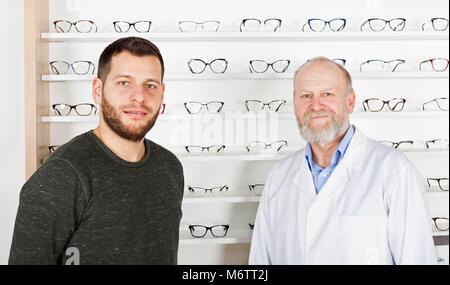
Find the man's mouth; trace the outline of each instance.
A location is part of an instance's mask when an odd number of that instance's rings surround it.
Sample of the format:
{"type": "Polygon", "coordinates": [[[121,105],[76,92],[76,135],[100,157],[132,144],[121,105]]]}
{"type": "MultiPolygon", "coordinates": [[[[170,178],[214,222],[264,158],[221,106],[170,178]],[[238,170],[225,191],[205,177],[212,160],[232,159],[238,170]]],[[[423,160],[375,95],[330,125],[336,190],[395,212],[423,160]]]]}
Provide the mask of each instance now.
{"type": "Polygon", "coordinates": [[[125,110],[124,112],[128,117],[133,118],[144,118],[147,114],[147,112],[142,110],[136,110],[132,109],[134,110],[125,110]]]}

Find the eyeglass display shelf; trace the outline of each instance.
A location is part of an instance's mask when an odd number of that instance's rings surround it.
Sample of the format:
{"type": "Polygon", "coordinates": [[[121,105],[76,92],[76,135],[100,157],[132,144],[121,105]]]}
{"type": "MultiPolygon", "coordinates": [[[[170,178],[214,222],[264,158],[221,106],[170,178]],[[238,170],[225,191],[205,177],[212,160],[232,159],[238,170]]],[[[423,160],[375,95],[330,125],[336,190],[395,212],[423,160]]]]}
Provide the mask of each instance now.
{"type": "MultiPolygon", "coordinates": [[[[433,117],[449,118],[449,111],[412,111],[390,112],[387,111],[375,112],[356,111],[350,115],[350,118],[390,118],[433,117]]],[[[265,112],[236,112],[238,113],[210,114],[193,115],[187,114],[161,114],[158,118],[159,121],[181,120],[194,119],[212,119],[216,118],[229,119],[235,119],[258,118],[259,115],[264,115],[265,112]]],[[[41,122],[46,123],[74,123],[93,122],[97,122],[99,118],[99,115],[91,116],[45,116],[41,117],[41,122]]],[[[278,112],[277,115],[279,119],[288,119],[292,120],[296,119],[294,114],[290,112],[278,112]]]]}
{"type": "Polygon", "coordinates": [[[113,41],[122,38],[132,36],[142,37],[154,41],[252,41],[278,41],[282,40],[291,41],[295,40],[322,41],[326,40],[345,41],[367,41],[392,40],[396,41],[403,40],[449,40],[449,33],[446,31],[442,32],[426,31],[378,32],[363,32],[359,31],[345,32],[303,32],[299,31],[283,32],[278,32],[160,32],[138,33],[62,33],[51,32],[49,33],[41,33],[41,39],[50,42],[65,42],[69,41],[88,42],[98,42],[113,41]]]}
{"type": "MultiPolygon", "coordinates": [[[[202,197],[203,196],[194,196],[189,193],[185,193],[183,200],[183,205],[207,204],[216,203],[224,204],[229,203],[260,203],[261,196],[254,194],[247,190],[248,193],[232,194],[228,192],[224,194],[206,194],[202,197]]],[[[439,192],[426,192],[425,195],[426,198],[439,199],[447,199],[448,201],[449,196],[448,191],[441,191],[439,192]]]]}
{"type": "MultiPolygon", "coordinates": [[[[251,242],[252,236],[253,231],[249,229],[250,230],[238,229],[234,229],[230,228],[226,236],[219,238],[212,237],[209,231],[204,238],[196,238],[192,236],[188,230],[180,230],[180,240],[179,245],[196,245],[219,244],[228,244],[249,243],[251,242]]],[[[449,231],[433,231],[431,235],[435,237],[440,236],[449,236],[449,231]]]]}
{"type": "Polygon", "coordinates": [[[180,238],[179,245],[190,245],[213,244],[230,244],[247,243],[251,243],[251,238],[252,232],[249,227],[249,230],[241,229],[232,229],[231,226],[225,237],[216,238],[212,236],[210,232],[208,231],[204,238],[197,238],[192,236],[189,230],[180,230],[180,238]]]}
{"type": "MultiPolygon", "coordinates": [[[[294,73],[263,73],[259,74],[253,73],[231,73],[217,74],[213,73],[195,74],[186,73],[182,74],[167,74],[165,78],[166,81],[180,81],[203,80],[292,80],[294,76],[294,73]]],[[[408,72],[351,72],[352,78],[357,79],[434,79],[449,78],[449,72],[422,72],[412,71],[408,72]]],[[[41,76],[42,81],[53,82],[89,81],[92,81],[95,77],[95,75],[51,75],[50,74],[41,76]]]]}

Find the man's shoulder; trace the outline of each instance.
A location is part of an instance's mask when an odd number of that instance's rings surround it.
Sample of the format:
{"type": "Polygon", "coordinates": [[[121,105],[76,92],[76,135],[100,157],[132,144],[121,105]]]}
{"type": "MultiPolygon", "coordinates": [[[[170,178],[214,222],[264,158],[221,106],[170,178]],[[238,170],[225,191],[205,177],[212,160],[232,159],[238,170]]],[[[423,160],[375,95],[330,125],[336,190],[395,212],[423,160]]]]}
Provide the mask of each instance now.
{"type": "Polygon", "coordinates": [[[83,157],[87,157],[91,156],[91,151],[94,146],[94,142],[90,136],[90,132],[86,132],[77,136],[73,138],[68,142],[58,147],[52,154],[48,159],[49,162],[56,159],[65,161],[70,163],[79,160],[83,160],[83,157]]]}
{"type": "Polygon", "coordinates": [[[177,166],[181,167],[181,163],[177,157],[173,152],[159,144],[151,140],[145,138],[146,144],[148,144],[150,148],[150,152],[154,152],[158,158],[170,164],[173,164],[177,166]]]}

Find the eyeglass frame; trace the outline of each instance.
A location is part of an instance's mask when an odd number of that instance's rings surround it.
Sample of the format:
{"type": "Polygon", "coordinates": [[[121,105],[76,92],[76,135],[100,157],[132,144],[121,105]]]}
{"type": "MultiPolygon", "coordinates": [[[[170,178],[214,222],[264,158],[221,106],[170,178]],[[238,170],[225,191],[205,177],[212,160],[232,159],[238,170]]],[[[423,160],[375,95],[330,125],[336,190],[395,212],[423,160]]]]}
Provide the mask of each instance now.
{"type": "Polygon", "coordinates": [[[72,26],[75,26],[75,29],[80,33],[90,33],[92,30],[92,26],[96,27],[94,32],[98,32],[96,31],[98,30],[96,25],[93,21],[89,20],[80,20],[75,22],[71,22],[66,20],[57,20],[53,22],[55,30],[59,33],[66,33],[70,32],[72,26]],[[89,22],[91,25],[91,27],[89,31],[85,32],[79,31],[76,25],[80,22],[89,22]],[[65,22],[71,24],[71,25],[68,31],[66,32],[65,31],[59,32],[58,29],[58,28],[62,30],[61,28],[57,27],[57,23],[59,23],[60,22],[65,22]]]}
{"type": "Polygon", "coordinates": [[[253,142],[261,143],[265,145],[264,150],[266,150],[269,146],[271,149],[272,145],[273,144],[279,142],[283,142],[286,144],[282,144],[277,150],[277,152],[283,147],[288,146],[288,142],[285,140],[279,140],[268,144],[264,143],[266,142],[260,141],[249,141],[246,146],[245,146],[248,152],[251,152],[249,146],[250,148],[250,143],[255,143],[253,142]]]}
{"type": "Polygon", "coordinates": [[[447,146],[448,148],[449,140],[445,139],[435,139],[433,140],[428,140],[424,143],[426,143],[426,147],[429,149],[431,148],[429,144],[433,143],[433,144],[437,142],[438,141],[440,141],[447,142],[447,146]]]}
{"type": "Polygon", "coordinates": [[[276,32],[279,27],[280,29],[282,22],[282,20],[277,18],[272,18],[266,19],[263,21],[259,19],[253,18],[246,18],[242,20],[239,28],[240,30],[240,32],[244,32],[242,28],[245,27],[245,23],[250,20],[256,21],[259,22],[259,25],[263,24],[266,25],[266,22],[273,20],[274,20],[278,22],[278,24],[272,32],[276,32]]]}
{"type": "Polygon", "coordinates": [[[370,18],[361,24],[360,30],[363,31],[363,26],[368,23],[370,25],[368,25],[372,31],[377,32],[384,31],[386,27],[387,24],[391,30],[392,31],[402,31],[406,26],[406,19],[404,18],[395,18],[388,20],[387,20],[380,18],[370,18]],[[371,22],[373,20],[381,20],[385,22],[385,25],[382,30],[374,30],[370,24],[370,20],[371,22]],[[390,22],[394,20],[402,20],[401,25],[403,25],[403,27],[399,30],[397,30],[393,29],[390,23],[390,22]]]}
{"type": "Polygon", "coordinates": [[[432,18],[428,21],[422,24],[422,30],[425,31],[425,30],[424,26],[428,23],[431,22],[432,26],[435,31],[446,31],[448,29],[449,25],[449,19],[444,18],[440,17],[436,17],[432,18]],[[434,23],[435,20],[445,20],[447,23],[446,27],[442,30],[439,30],[435,28],[434,23]]]}
{"type": "Polygon", "coordinates": [[[279,59],[281,60],[277,60],[271,63],[269,63],[263,60],[250,60],[249,63],[249,69],[251,73],[264,73],[271,67],[274,72],[279,73],[284,73],[289,67],[291,61],[286,59],[279,59]],[[264,71],[260,72],[256,71],[253,66],[253,62],[262,62],[266,64],[266,68],[264,71]],[[273,64],[274,64],[281,61],[283,61],[287,62],[287,64],[283,71],[278,71],[274,69],[273,64]]]}
{"type": "Polygon", "coordinates": [[[93,62],[84,60],[78,60],[80,61],[75,61],[71,63],[69,63],[65,61],[53,61],[49,62],[50,68],[51,69],[53,74],[58,75],[66,75],[70,68],[72,68],[73,72],[78,75],[84,75],[88,74],[91,69],[91,65],[93,67],[92,74],[96,73],[95,72],[95,66],[93,62]],[[85,73],[79,73],[74,69],[73,65],[80,62],[87,63],[89,64],[89,68],[87,72],[85,73]],[[66,72],[62,73],[55,73],[54,70],[58,71],[56,67],[53,66],[54,63],[58,63],[56,62],[64,63],[68,65],[66,72]]]}
{"type": "Polygon", "coordinates": [[[71,112],[73,108],[79,116],[88,116],[92,115],[92,110],[94,110],[94,115],[96,115],[97,109],[96,105],[89,103],[82,103],[74,105],[59,103],[58,104],[54,104],[53,103],[52,108],[57,115],[60,116],[68,116],[71,112]],[[86,105],[91,107],[89,114],[85,115],[83,115],[79,114],[77,110],[75,108],[82,105],[86,105]],[[58,106],[62,106],[60,105],[64,105],[71,108],[67,114],[68,115],[63,115],[55,108],[58,106]]]}
{"type": "Polygon", "coordinates": [[[201,153],[202,152],[206,149],[209,153],[209,149],[213,147],[219,147],[217,151],[215,152],[217,153],[225,149],[227,147],[224,145],[213,145],[206,147],[195,145],[189,145],[184,147],[188,153],[192,153],[189,150],[189,148],[195,147],[202,148],[202,149],[201,153]]]}
{"type": "Polygon", "coordinates": [[[209,66],[211,71],[217,74],[221,74],[226,72],[228,66],[228,62],[227,60],[223,58],[219,58],[215,59],[208,63],[200,59],[195,58],[188,60],[188,66],[190,70],[193,74],[199,74],[203,73],[206,69],[207,66],[209,66]],[[216,61],[224,61],[225,63],[225,68],[223,71],[219,72],[214,71],[211,66],[212,63],[216,61]],[[194,72],[190,64],[191,64],[192,61],[199,61],[203,63],[205,65],[202,71],[200,72],[194,72]]]}
{"type": "Polygon", "coordinates": [[[311,31],[315,32],[321,32],[325,30],[327,23],[330,28],[331,31],[335,32],[339,32],[343,30],[346,26],[346,24],[347,20],[344,18],[335,18],[328,21],[318,18],[310,18],[312,19],[308,19],[306,23],[302,26],[302,32],[305,32],[305,26],[308,25],[311,31]],[[316,21],[318,20],[324,22],[324,28],[319,31],[317,29],[317,31],[312,28],[310,22],[312,21],[316,21]],[[343,24],[339,29],[335,30],[331,27],[330,22],[334,21],[337,20],[342,20],[343,22],[343,24]]]}
{"type": "Polygon", "coordinates": [[[438,72],[445,72],[448,68],[449,64],[449,60],[445,58],[431,58],[433,59],[428,59],[420,62],[419,65],[419,71],[423,70],[422,69],[422,64],[427,63],[425,62],[430,62],[432,67],[433,71],[438,72]],[[446,67],[442,70],[436,70],[433,63],[435,60],[439,60],[437,59],[441,59],[446,61],[447,63],[446,67]]]}
{"type": "Polygon", "coordinates": [[[127,33],[131,28],[132,25],[134,29],[134,30],[139,33],[148,33],[150,30],[152,23],[152,21],[148,21],[145,20],[141,21],[137,21],[133,23],[132,23],[125,21],[115,21],[113,22],[114,30],[118,33],[127,33]],[[120,32],[116,29],[116,24],[118,23],[124,23],[128,24],[128,28],[126,31],[120,32]],[[135,28],[137,27],[134,25],[138,23],[148,23],[148,29],[145,31],[139,31],[135,28]]]}
{"type": "Polygon", "coordinates": [[[256,100],[247,100],[246,99],[245,104],[247,111],[251,112],[249,106],[248,108],[248,103],[251,102],[255,102],[263,104],[261,110],[264,110],[266,105],[267,106],[269,107],[269,111],[270,109],[271,111],[270,104],[276,102],[281,102],[279,106],[274,111],[274,112],[278,112],[278,111],[281,107],[282,106],[286,104],[286,100],[274,100],[268,103],[263,103],[262,101],[256,100]]]}
{"type": "Polygon", "coordinates": [[[449,219],[450,218],[442,217],[434,217],[430,218],[433,220],[435,226],[438,231],[445,231],[449,230],[449,228],[445,229],[444,230],[439,228],[437,225],[436,220],[439,219],[443,219],[448,221],[449,219]]]}
{"type": "Polygon", "coordinates": [[[220,113],[224,105],[224,102],[218,101],[211,101],[204,104],[199,102],[193,101],[187,101],[189,102],[184,102],[184,106],[186,110],[187,110],[189,114],[198,114],[202,112],[203,106],[205,106],[207,111],[212,114],[216,114],[220,113]],[[196,103],[201,105],[199,112],[194,112],[196,113],[191,112],[187,106],[188,103],[196,103]],[[220,103],[221,105],[217,112],[213,112],[209,111],[209,109],[207,105],[211,103],[220,103]]]}
{"type": "Polygon", "coordinates": [[[436,181],[438,184],[441,191],[449,191],[449,189],[443,189],[442,185],[441,187],[441,182],[442,180],[446,181],[445,180],[449,181],[449,178],[427,178],[427,183],[429,187],[432,187],[430,181],[436,181]]]}
{"type": "Polygon", "coordinates": [[[378,59],[370,59],[365,61],[360,64],[360,71],[363,72],[362,67],[365,64],[370,64],[372,62],[381,62],[385,64],[387,64],[395,61],[399,61],[399,62],[391,71],[393,73],[400,64],[405,64],[406,62],[406,60],[400,59],[396,59],[388,61],[386,61],[378,59]]]}
{"type": "Polygon", "coordinates": [[[391,147],[395,149],[399,149],[397,148],[402,144],[410,144],[412,146],[414,143],[414,141],[410,140],[406,140],[404,141],[395,142],[391,141],[379,141],[379,143],[388,142],[388,143],[392,143],[392,146],[391,147]]]}
{"type": "Polygon", "coordinates": [[[424,103],[423,102],[422,110],[425,111],[425,105],[433,102],[436,102],[436,104],[441,111],[448,111],[450,110],[446,109],[441,108],[441,107],[438,101],[437,100],[441,99],[448,100],[450,99],[445,97],[441,97],[439,98],[435,98],[431,100],[424,103]]]}
{"type": "Polygon", "coordinates": [[[228,191],[229,187],[228,185],[224,185],[222,186],[210,188],[198,187],[188,186],[188,191],[192,193],[195,193],[194,188],[197,188],[203,190],[204,190],[205,195],[208,191],[212,194],[212,191],[217,189],[220,192],[224,191],[222,190],[228,191]]]}
{"type": "MultiPolygon", "coordinates": [[[[193,23],[197,25],[198,26],[200,25],[202,28],[203,31],[203,24],[206,23],[217,23],[217,28],[215,30],[216,33],[220,27],[221,22],[216,20],[211,20],[213,21],[205,21],[201,22],[191,21],[179,21],[178,23],[178,27],[182,33],[186,31],[183,31],[180,25],[183,23],[193,23]]],[[[197,28],[196,26],[196,30],[198,30],[197,28]]]]}
{"type": "Polygon", "coordinates": [[[375,112],[379,112],[383,110],[385,105],[387,105],[389,109],[390,110],[394,112],[398,112],[402,111],[405,105],[406,101],[406,99],[404,98],[393,98],[389,100],[385,101],[381,99],[377,98],[370,98],[366,99],[362,102],[364,110],[365,111],[375,112]],[[375,111],[370,109],[369,106],[368,101],[371,100],[377,100],[383,102],[383,104],[380,110],[375,111]],[[389,102],[396,99],[400,99],[401,101],[398,103],[392,108],[390,107],[389,102]],[[401,103],[403,104],[400,110],[394,110],[397,105],[399,104],[401,103]],[[366,106],[367,104],[367,108],[366,110],[366,106]]]}
{"type": "Polygon", "coordinates": [[[49,146],[48,147],[48,148],[51,154],[52,153],[55,151],[57,151],[55,150],[61,146],[57,145],[51,145],[49,146]]]}
{"type": "Polygon", "coordinates": [[[216,225],[208,227],[203,225],[198,225],[189,225],[189,229],[192,236],[196,238],[201,238],[205,237],[209,229],[209,232],[210,230],[212,236],[216,238],[225,237],[227,234],[230,226],[228,225],[216,225]],[[205,234],[201,236],[195,236],[193,233],[193,228],[196,227],[201,227],[206,229],[205,232],[205,234]],[[215,227],[223,227],[225,231],[224,235],[222,236],[216,236],[211,229],[215,227]]]}

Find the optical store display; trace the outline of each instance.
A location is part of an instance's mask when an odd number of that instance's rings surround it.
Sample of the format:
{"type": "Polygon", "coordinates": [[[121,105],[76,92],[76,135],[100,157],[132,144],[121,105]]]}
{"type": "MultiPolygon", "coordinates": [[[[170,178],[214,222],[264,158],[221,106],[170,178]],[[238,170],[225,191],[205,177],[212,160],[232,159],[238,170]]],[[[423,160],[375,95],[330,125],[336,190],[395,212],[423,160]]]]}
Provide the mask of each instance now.
{"type": "Polygon", "coordinates": [[[136,32],[142,33],[146,33],[150,31],[150,29],[152,22],[150,21],[139,21],[132,23],[124,21],[115,21],[113,22],[114,28],[114,30],[119,33],[125,33],[129,31],[132,26],[136,32]]]}
{"type": "Polygon", "coordinates": [[[72,63],[69,63],[65,61],[52,61],[49,63],[50,67],[52,73],[56,75],[62,75],[67,74],[67,73],[71,68],[75,74],[80,75],[84,75],[89,73],[94,74],[95,70],[95,65],[90,61],[79,60],[72,63]]]}
{"type": "Polygon", "coordinates": [[[71,22],[66,20],[58,20],[53,22],[55,30],[59,33],[67,33],[71,31],[73,25],[75,27],[76,31],[80,33],[84,33],[97,32],[97,27],[95,23],[93,21],[89,20],[80,20],[75,22],[71,22]]]}
{"type": "Polygon", "coordinates": [[[205,21],[201,22],[189,21],[180,21],[179,23],[178,21],[178,26],[181,32],[196,32],[200,31],[209,32],[217,32],[220,26],[220,21],[205,21]]]}
{"type": "Polygon", "coordinates": [[[97,107],[93,104],[87,103],[83,103],[74,105],[62,104],[53,104],[52,107],[56,115],[61,116],[68,116],[71,112],[73,110],[75,111],[77,115],[82,116],[88,116],[92,114],[96,115],[97,111],[97,107]]]}
{"type": "Polygon", "coordinates": [[[440,190],[445,191],[449,191],[449,178],[427,178],[427,183],[430,188],[433,187],[438,186],[440,190]]]}
{"type": "Polygon", "coordinates": [[[448,231],[449,229],[449,218],[443,217],[433,217],[432,219],[437,230],[440,231],[448,231]]]}
{"type": "Polygon", "coordinates": [[[442,97],[440,98],[436,98],[431,100],[424,103],[423,102],[422,110],[436,110],[436,106],[439,110],[444,111],[449,111],[449,98],[442,97]]]}
{"type": "MultiPolygon", "coordinates": [[[[119,37],[136,32],[149,39],[158,38],[155,42],[168,59],[166,100],[159,111],[166,114],[156,127],[176,124],[180,121],[195,120],[205,117],[220,121],[227,119],[228,112],[240,112],[238,116],[253,118],[255,112],[267,111],[267,114],[258,114],[257,123],[262,119],[258,115],[279,116],[281,124],[297,126],[293,114],[290,93],[262,90],[263,87],[291,85],[294,70],[315,53],[314,46],[328,46],[328,53],[318,49],[317,53],[333,59],[351,72],[357,93],[358,111],[382,112],[378,114],[357,112],[352,120],[357,122],[369,120],[374,140],[383,141],[406,154],[421,158],[445,155],[448,150],[448,132],[437,133],[433,131],[423,135],[405,134],[400,130],[383,131],[383,124],[409,119],[418,121],[433,118],[438,124],[445,114],[430,111],[443,111],[433,98],[447,97],[446,93],[420,94],[407,94],[384,88],[386,82],[396,86],[406,84],[413,78],[428,84],[427,78],[431,78],[433,84],[447,80],[445,63],[436,59],[447,57],[438,50],[414,54],[396,47],[416,42],[428,43],[449,30],[438,17],[416,19],[407,13],[398,15],[406,20],[400,25],[392,18],[381,19],[383,23],[375,21],[377,15],[360,14],[355,18],[340,18],[337,13],[328,13],[319,18],[312,12],[301,18],[291,18],[280,15],[243,13],[241,18],[228,19],[211,14],[211,19],[186,12],[180,16],[161,20],[142,18],[94,18],[103,35],[82,35],[88,32],[93,33],[97,28],[76,30],[56,31],[62,33],[79,32],[67,36],[63,44],[49,38],[51,48],[50,59],[65,60],[69,66],[53,70],[50,65],[51,81],[50,102],[84,103],[86,99],[73,96],[66,99],[60,98],[59,90],[72,89],[85,77],[72,76],[66,88],[63,82],[68,74],[87,75],[95,73],[95,55],[75,51],[76,47],[86,42],[86,47],[93,42],[106,44],[119,37]],[[91,59],[88,72],[74,65],[79,59],[91,59]],[[402,40],[393,39],[395,46],[389,40],[392,31],[402,40]],[[379,92],[366,93],[369,83],[379,92]],[[302,46],[298,53],[289,52],[298,45],[302,46]],[[290,40],[290,33],[300,35],[290,40]],[[178,93],[184,86],[187,93],[178,93]],[[258,53],[251,49],[255,46],[259,47],[258,53]],[[221,88],[227,84],[235,89],[221,88]],[[385,53],[377,53],[377,46],[385,53]],[[359,105],[366,98],[371,101],[359,105]],[[203,45],[211,49],[204,51],[203,45]],[[265,79],[276,79],[271,82],[265,79]]],[[[186,171],[186,198],[190,198],[182,215],[186,225],[197,227],[180,243],[181,261],[188,261],[182,247],[191,247],[185,252],[192,252],[197,245],[217,246],[250,242],[254,218],[246,216],[258,202],[264,189],[265,174],[271,166],[305,142],[292,139],[284,133],[274,138],[256,137],[254,141],[247,138],[237,146],[221,140],[179,141],[179,156],[186,171]],[[225,233],[226,241],[216,239],[211,230],[219,230],[220,226],[228,226],[225,233]],[[234,167],[246,174],[232,179],[227,178],[234,167]],[[234,230],[246,231],[247,237],[242,239],[234,230]],[[209,215],[208,208],[217,206],[219,212],[209,215]],[[220,212],[228,206],[237,213],[220,212]],[[246,168],[256,169],[253,174],[246,168]]],[[[445,188],[445,174],[436,169],[424,175],[424,188],[435,195],[449,190],[441,190],[439,183],[445,188]]],[[[71,118],[70,124],[59,124],[55,116],[52,126],[51,140],[44,146],[62,144],[66,139],[55,133],[67,125],[67,134],[73,134],[82,124],[77,125],[77,118],[71,118]]],[[[161,141],[165,147],[170,140],[155,129],[150,138],[161,141]]],[[[436,212],[431,217],[442,217],[448,214],[436,212]]],[[[68,116],[78,114],[70,109],[68,116]]],[[[76,17],[82,18],[84,14],[80,13],[76,17]]]]}
{"type": "Polygon", "coordinates": [[[189,229],[193,237],[197,238],[201,238],[205,237],[208,231],[212,234],[212,236],[217,238],[224,237],[225,237],[230,227],[229,225],[216,225],[212,226],[194,225],[189,225],[189,229]]]}
{"type": "Polygon", "coordinates": [[[329,29],[334,32],[339,32],[343,30],[344,30],[345,26],[346,26],[347,20],[343,18],[335,18],[327,21],[322,19],[316,18],[311,18],[313,19],[308,19],[306,23],[302,26],[301,30],[304,32],[309,30],[315,32],[322,32],[326,29],[327,25],[329,29]]]}
{"type": "Polygon", "coordinates": [[[367,26],[371,30],[376,32],[383,31],[387,28],[388,28],[392,31],[401,31],[405,28],[406,20],[405,18],[395,18],[388,20],[383,19],[379,18],[371,18],[367,20],[361,25],[360,30],[362,31],[366,30],[367,26]]]}

